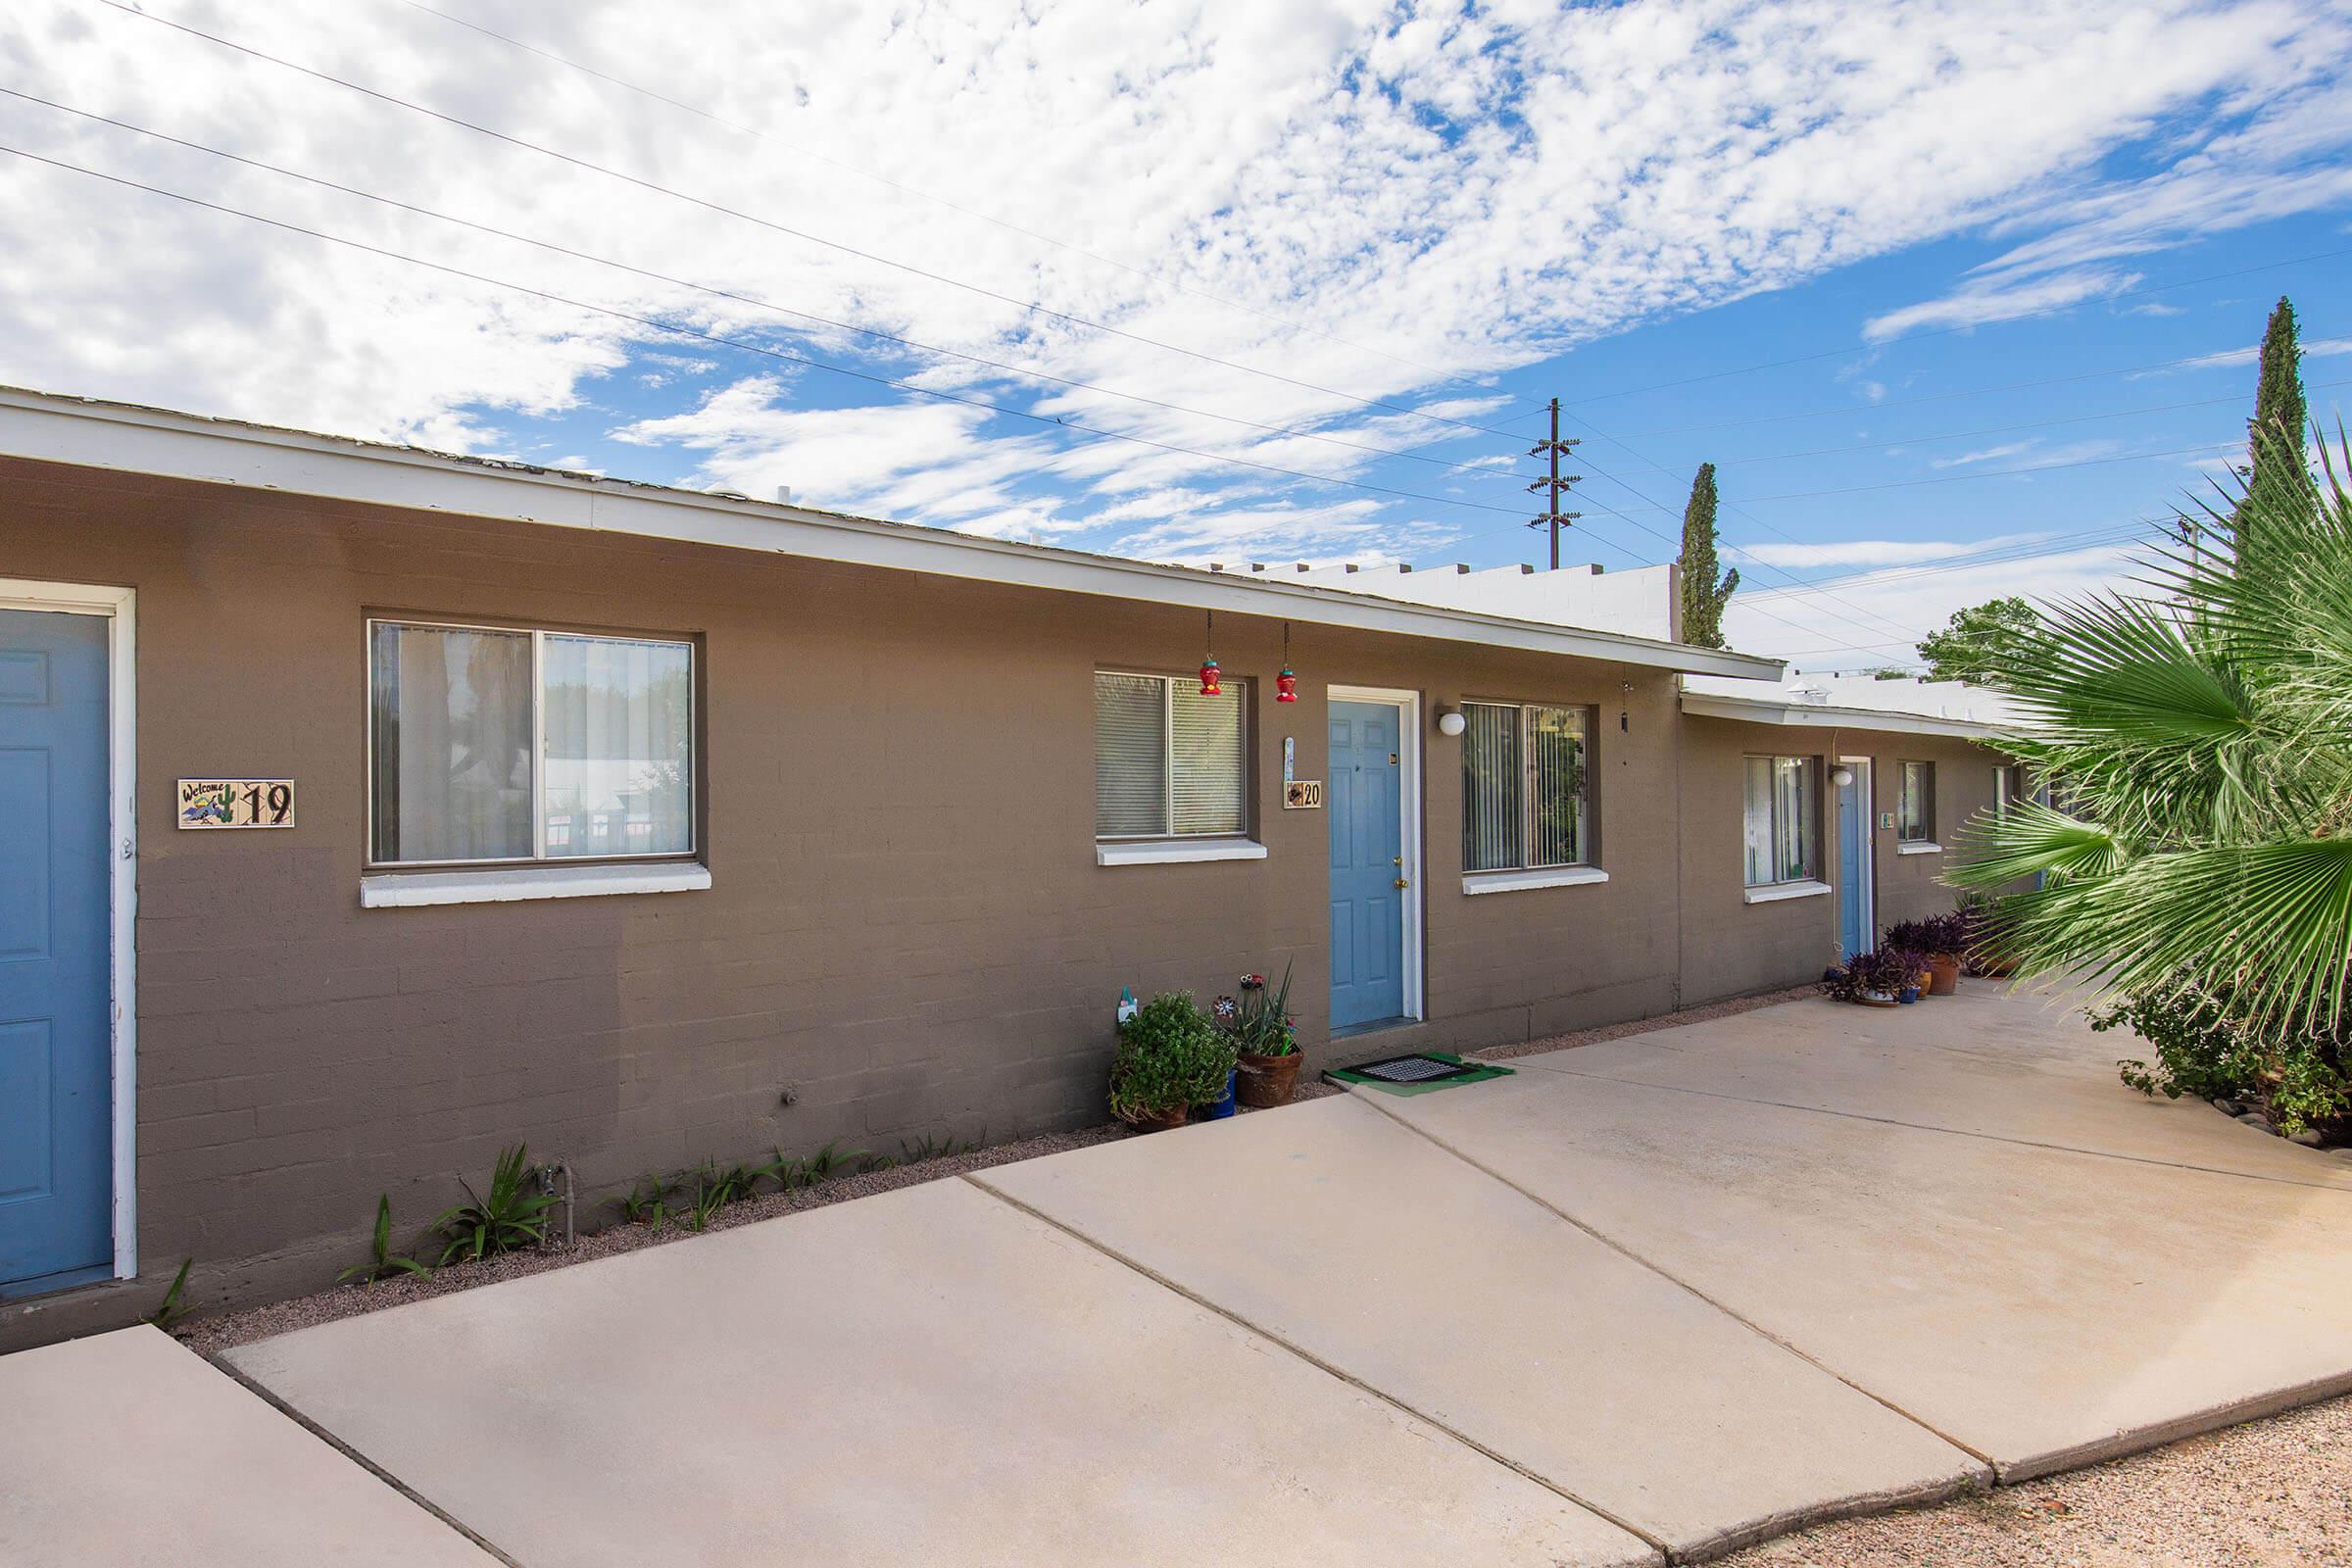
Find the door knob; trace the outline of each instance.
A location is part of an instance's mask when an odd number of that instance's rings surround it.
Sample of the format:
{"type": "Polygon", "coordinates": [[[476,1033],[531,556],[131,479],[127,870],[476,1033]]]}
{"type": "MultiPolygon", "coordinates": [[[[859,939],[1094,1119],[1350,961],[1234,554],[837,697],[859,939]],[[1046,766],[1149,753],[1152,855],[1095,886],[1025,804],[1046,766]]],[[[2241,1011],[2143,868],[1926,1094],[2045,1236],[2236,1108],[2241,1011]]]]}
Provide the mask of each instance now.
{"type": "Polygon", "coordinates": [[[1408,879],[1400,876],[1396,878],[1394,883],[1395,887],[1400,890],[1408,887],[1409,883],[1408,879]]]}

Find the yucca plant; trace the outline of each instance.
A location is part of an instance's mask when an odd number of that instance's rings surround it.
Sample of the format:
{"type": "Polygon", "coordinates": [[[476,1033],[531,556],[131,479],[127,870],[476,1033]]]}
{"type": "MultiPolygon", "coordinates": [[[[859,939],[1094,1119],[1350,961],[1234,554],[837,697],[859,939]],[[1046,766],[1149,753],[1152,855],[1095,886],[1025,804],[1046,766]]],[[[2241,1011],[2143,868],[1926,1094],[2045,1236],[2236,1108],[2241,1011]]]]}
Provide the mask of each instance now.
{"type": "MultiPolygon", "coordinates": [[[[2321,438],[2322,483],[2252,490],[2242,481],[2222,485],[2222,502],[2184,513],[2181,544],[2156,552],[2134,589],[2039,607],[2039,622],[1996,657],[1995,683],[2020,703],[2026,722],[2000,742],[2054,785],[2056,806],[2023,803],[1972,824],[1954,882],[1998,896],[1987,939],[2025,975],[2053,975],[2138,998],[2178,993],[2185,980],[2217,1004],[2234,1035],[2268,1042],[2272,1080],[2307,1084],[2305,1113],[2343,1107],[2343,1061],[2337,1052],[2352,962],[2352,444],[2339,426],[2334,453],[2321,438]]],[[[2266,437],[2264,461],[2302,465],[2301,443],[2280,430],[2266,437]]]]}
{"type": "Polygon", "coordinates": [[[524,1145],[518,1144],[499,1154],[486,1198],[462,1181],[471,1202],[451,1208],[435,1221],[432,1230],[448,1240],[439,1261],[444,1266],[457,1259],[477,1259],[542,1243],[549,1211],[557,1200],[532,1188],[524,1145]]]}
{"type": "Polygon", "coordinates": [[[424,1276],[431,1272],[427,1266],[408,1255],[392,1253],[389,1247],[391,1224],[388,1195],[381,1195],[372,1237],[372,1257],[369,1262],[351,1266],[337,1273],[338,1283],[356,1276],[369,1286],[379,1279],[403,1273],[424,1276]]]}

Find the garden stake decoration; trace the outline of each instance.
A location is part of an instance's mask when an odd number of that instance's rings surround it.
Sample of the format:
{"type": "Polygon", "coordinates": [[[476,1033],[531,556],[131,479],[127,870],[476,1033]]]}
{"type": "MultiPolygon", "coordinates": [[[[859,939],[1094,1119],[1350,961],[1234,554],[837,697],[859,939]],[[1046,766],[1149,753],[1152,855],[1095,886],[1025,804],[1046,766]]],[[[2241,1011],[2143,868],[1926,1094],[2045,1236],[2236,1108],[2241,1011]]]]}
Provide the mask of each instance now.
{"type": "Polygon", "coordinates": [[[1222,695],[1219,683],[1219,665],[1213,655],[1213,611],[1208,611],[1207,614],[1207,652],[1200,668],[1200,696],[1212,697],[1222,695]]]}

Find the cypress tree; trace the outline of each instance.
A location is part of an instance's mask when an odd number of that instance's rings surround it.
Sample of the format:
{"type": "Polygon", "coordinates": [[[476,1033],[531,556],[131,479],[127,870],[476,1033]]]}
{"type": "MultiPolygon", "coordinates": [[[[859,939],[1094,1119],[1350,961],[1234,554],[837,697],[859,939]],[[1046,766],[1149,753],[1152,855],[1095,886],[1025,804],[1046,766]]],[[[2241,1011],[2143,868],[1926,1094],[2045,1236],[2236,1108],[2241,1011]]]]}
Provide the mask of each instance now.
{"type": "MultiPolygon", "coordinates": [[[[2249,422],[2251,475],[2248,480],[2248,503],[2293,505],[2295,496],[2313,491],[2312,478],[2304,458],[2307,408],[2299,368],[2300,352],[2296,314],[2289,299],[2282,295],[2270,316],[2260,353],[2260,368],[2254,416],[2249,422]]],[[[2242,529],[2250,514],[2242,503],[2234,522],[2242,529]]]]}
{"type": "Polygon", "coordinates": [[[1717,494],[1714,465],[1702,463],[1695,476],[1684,517],[1680,579],[1682,639],[1686,644],[1719,649],[1725,646],[1721,626],[1723,609],[1739,585],[1740,575],[1736,568],[1723,575],[1719,583],[1716,527],[1717,494]]]}

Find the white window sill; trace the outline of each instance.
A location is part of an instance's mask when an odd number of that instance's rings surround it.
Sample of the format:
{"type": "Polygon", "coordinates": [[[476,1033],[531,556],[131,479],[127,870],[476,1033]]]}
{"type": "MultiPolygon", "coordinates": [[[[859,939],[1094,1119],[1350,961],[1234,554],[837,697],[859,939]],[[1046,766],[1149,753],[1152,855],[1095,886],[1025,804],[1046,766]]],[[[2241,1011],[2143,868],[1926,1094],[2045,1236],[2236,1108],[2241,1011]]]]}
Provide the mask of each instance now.
{"type": "Polygon", "coordinates": [[[1466,873],[1461,880],[1464,895],[1479,895],[1523,890],[1601,883],[1609,881],[1608,872],[1596,866],[1584,865],[1522,870],[1511,870],[1466,873]]]}
{"type": "Polygon", "coordinates": [[[1806,880],[1745,888],[1744,902],[1753,905],[1829,895],[1834,891],[1829,884],[1820,881],[1806,880]]]}
{"type": "Polygon", "coordinates": [[[1943,848],[1939,843],[1929,841],[1911,841],[1897,844],[1896,854],[1904,856],[1932,854],[1940,854],[1943,848]]]}
{"type": "Polygon", "coordinates": [[[1097,842],[1098,865],[1103,866],[1256,859],[1267,858],[1264,845],[1245,839],[1228,838],[1175,839],[1097,842]]]}
{"type": "Polygon", "coordinates": [[[363,907],[397,907],[708,890],[713,883],[708,867],[693,861],[657,861],[594,865],[504,866],[479,869],[369,873],[361,878],[361,901],[363,907]]]}

